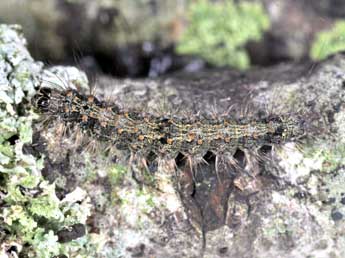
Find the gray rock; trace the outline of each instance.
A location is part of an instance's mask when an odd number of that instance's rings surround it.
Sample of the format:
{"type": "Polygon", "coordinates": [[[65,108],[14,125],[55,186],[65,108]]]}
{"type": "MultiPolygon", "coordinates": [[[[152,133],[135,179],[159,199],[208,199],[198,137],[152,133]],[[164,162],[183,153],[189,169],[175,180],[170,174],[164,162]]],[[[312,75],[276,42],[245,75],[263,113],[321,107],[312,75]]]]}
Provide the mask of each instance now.
{"type": "Polygon", "coordinates": [[[197,257],[202,251],[206,257],[304,257],[311,255],[318,257],[343,257],[344,243],[341,233],[344,228],[344,221],[337,216],[344,213],[343,194],[344,134],[343,130],[344,112],[344,56],[338,55],[322,63],[301,65],[287,64],[265,69],[258,69],[243,73],[225,70],[214,70],[192,74],[179,74],[158,80],[119,80],[107,77],[100,77],[95,88],[96,95],[101,99],[114,98],[116,103],[124,108],[134,108],[156,113],[184,116],[199,112],[209,115],[225,113],[231,105],[230,116],[258,117],[266,112],[278,115],[299,114],[306,123],[306,136],[297,143],[289,143],[260,155],[261,163],[256,163],[252,152],[244,153],[246,160],[253,160],[246,174],[235,169],[223,171],[218,182],[214,167],[214,160],[210,159],[208,165],[197,165],[194,177],[195,189],[190,189],[189,184],[194,181],[183,181],[191,172],[182,166],[179,179],[161,170],[149,175],[161,191],[136,184],[128,173],[124,174],[119,184],[114,184],[113,178],[105,173],[104,163],[98,158],[91,158],[93,165],[83,156],[72,154],[60,158],[57,164],[64,164],[68,161],[71,166],[64,174],[70,184],[64,191],[71,191],[76,184],[88,189],[95,206],[99,207],[94,214],[89,226],[95,231],[104,233],[110,242],[114,241],[114,246],[105,248],[101,253],[117,250],[119,256],[141,255],[145,257],[151,255],[171,257],[197,257]],[[83,169],[94,171],[99,179],[85,184],[90,176],[83,169]],[[203,233],[206,238],[206,245],[203,251],[203,233]],[[121,203],[110,206],[109,202],[121,203]]]}
{"type": "MultiPolygon", "coordinates": [[[[163,106],[166,113],[183,115],[201,112],[209,115],[213,113],[222,114],[232,105],[230,116],[243,116],[256,117],[265,112],[273,114],[300,114],[306,123],[306,135],[298,144],[290,143],[278,148],[274,148],[260,163],[258,171],[248,171],[253,176],[237,175],[235,179],[224,175],[218,184],[212,162],[208,165],[198,165],[194,179],[196,185],[194,190],[183,192],[187,184],[180,181],[181,189],[176,191],[183,204],[178,208],[184,211],[185,216],[200,240],[190,239],[191,232],[178,232],[179,226],[182,222],[168,220],[158,233],[151,224],[137,235],[137,245],[145,243],[144,256],[152,253],[169,257],[197,257],[202,247],[201,234],[206,233],[205,257],[343,257],[345,242],[341,232],[344,228],[344,222],[340,217],[344,208],[341,202],[344,191],[343,185],[344,143],[343,121],[344,115],[344,87],[345,75],[343,71],[345,63],[343,55],[338,55],[322,63],[298,65],[294,64],[281,65],[266,69],[258,69],[243,73],[224,70],[205,71],[192,75],[177,74],[172,77],[159,80],[118,80],[100,77],[97,89],[99,96],[113,94],[119,103],[125,107],[141,108],[145,105],[144,110],[156,112],[163,106]],[[169,235],[168,243],[164,244],[147,240],[156,235],[169,235]],[[239,189],[240,182],[246,182],[243,189],[239,189]],[[249,112],[243,111],[249,106],[249,112]]],[[[244,153],[248,160],[253,158],[252,154],[244,153]]],[[[182,175],[189,174],[182,168],[182,175]]]]}
{"type": "MultiPolygon", "coordinates": [[[[177,178],[171,169],[139,174],[139,185],[126,168],[105,159],[100,148],[96,153],[76,149],[70,139],[53,135],[55,124],[35,133],[34,148],[41,146],[46,155],[45,167],[47,175],[56,175],[49,179],[55,181],[62,198],[78,186],[86,190],[92,201],[92,214],[87,222],[86,253],[92,257],[199,257],[201,252],[206,257],[345,257],[344,221],[338,214],[344,214],[344,143],[345,139],[344,122],[344,105],[345,57],[339,54],[320,64],[306,65],[287,64],[264,69],[258,69],[243,73],[225,70],[214,70],[191,74],[179,74],[157,80],[120,80],[103,77],[99,78],[96,89],[97,97],[107,99],[111,94],[115,98],[114,102],[124,107],[140,108],[150,112],[179,115],[201,112],[205,114],[223,114],[233,105],[229,112],[229,116],[244,116],[257,117],[266,112],[277,114],[299,114],[306,122],[306,136],[297,143],[284,144],[279,148],[268,149],[259,164],[251,152],[237,155],[240,168],[230,168],[217,175],[214,170],[214,160],[210,159],[209,164],[200,164],[193,178],[189,169],[181,166],[177,178]],[[194,189],[189,186],[194,183],[194,189]]],[[[70,75],[62,78],[61,71],[57,77],[68,85],[76,82],[76,77],[70,75]]],[[[66,74],[78,72],[62,67],[66,74]]],[[[0,65],[2,71],[9,68],[0,65]]]]}

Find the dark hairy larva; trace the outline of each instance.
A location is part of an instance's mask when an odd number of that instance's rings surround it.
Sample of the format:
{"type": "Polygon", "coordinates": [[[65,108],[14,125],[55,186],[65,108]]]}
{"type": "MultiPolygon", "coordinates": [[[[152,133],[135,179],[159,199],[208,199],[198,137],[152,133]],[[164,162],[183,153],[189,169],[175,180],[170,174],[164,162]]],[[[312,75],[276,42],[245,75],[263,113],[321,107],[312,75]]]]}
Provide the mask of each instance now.
{"type": "Polygon", "coordinates": [[[187,156],[204,156],[208,151],[217,155],[225,153],[233,154],[238,149],[256,149],[266,145],[277,144],[288,141],[292,141],[304,134],[304,121],[295,116],[269,116],[263,119],[237,119],[225,116],[214,118],[196,116],[192,118],[143,114],[134,110],[125,111],[120,109],[116,103],[108,103],[98,100],[95,96],[81,94],[73,89],[61,90],[50,88],[41,88],[33,98],[31,102],[37,111],[53,119],[57,119],[67,124],[79,127],[83,134],[109,144],[118,149],[126,149],[132,152],[146,154],[154,152],[156,156],[174,158],[180,153],[187,156]]]}

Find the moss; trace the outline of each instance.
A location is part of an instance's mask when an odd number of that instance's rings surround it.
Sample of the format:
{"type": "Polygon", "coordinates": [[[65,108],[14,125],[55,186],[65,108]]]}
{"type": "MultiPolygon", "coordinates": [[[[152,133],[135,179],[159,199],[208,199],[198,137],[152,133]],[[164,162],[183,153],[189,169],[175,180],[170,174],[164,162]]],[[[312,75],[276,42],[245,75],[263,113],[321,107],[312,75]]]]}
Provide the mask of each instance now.
{"type": "Polygon", "coordinates": [[[200,0],[190,5],[190,22],[188,27],[177,46],[177,51],[182,54],[191,54],[198,55],[205,59],[211,63],[220,66],[224,66],[229,65],[241,69],[249,68],[250,61],[247,53],[245,49],[245,44],[251,40],[260,40],[264,31],[269,28],[269,20],[261,4],[255,3],[243,2],[236,4],[231,0],[220,2],[213,2],[206,0],[200,0]]]}
{"type": "Polygon", "coordinates": [[[127,172],[126,168],[122,166],[118,165],[110,166],[107,172],[108,177],[110,182],[112,186],[118,185],[122,180],[127,172]]]}
{"type": "Polygon", "coordinates": [[[283,234],[287,232],[287,229],[286,224],[283,218],[278,218],[273,221],[272,222],[269,227],[265,228],[264,229],[263,235],[269,239],[275,237],[280,234],[283,234]]]}
{"type": "Polygon", "coordinates": [[[154,197],[153,196],[151,192],[150,194],[150,191],[144,188],[142,189],[137,191],[137,198],[141,200],[141,208],[146,212],[147,212],[153,208],[155,207],[154,197]]]}
{"type": "Polygon", "coordinates": [[[304,146],[303,151],[303,155],[305,160],[307,160],[306,164],[310,164],[310,169],[319,170],[323,172],[330,173],[345,165],[345,147],[343,143],[335,143],[331,144],[322,140],[318,140],[312,145],[304,146]]]}
{"type": "Polygon", "coordinates": [[[117,186],[121,185],[122,182],[125,178],[125,174],[126,176],[127,172],[126,168],[119,165],[115,165],[108,167],[107,174],[109,182],[111,186],[111,190],[109,198],[110,198],[110,204],[113,206],[120,205],[124,203],[125,201],[118,194],[119,190],[117,186]]]}
{"type": "Polygon", "coordinates": [[[322,155],[324,159],[322,166],[322,170],[326,172],[331,172],[335,170],[341,166],[345,165],[345,146],[342,144],[338,144],[333,147],[334,148],[329,148],[329,147],[322,150],[322,155]]]}
{"type": "Polygon", "coordinates": [[[341,20],[336,22],[331,30],[319,32],[316,36],[311,48],[310,53],[310,57],[314,60],[320,60],[324,59],[329,56],[338,52],[345,50],[345,43],[344,39],[345,31],[345,20],[341,20]]]}

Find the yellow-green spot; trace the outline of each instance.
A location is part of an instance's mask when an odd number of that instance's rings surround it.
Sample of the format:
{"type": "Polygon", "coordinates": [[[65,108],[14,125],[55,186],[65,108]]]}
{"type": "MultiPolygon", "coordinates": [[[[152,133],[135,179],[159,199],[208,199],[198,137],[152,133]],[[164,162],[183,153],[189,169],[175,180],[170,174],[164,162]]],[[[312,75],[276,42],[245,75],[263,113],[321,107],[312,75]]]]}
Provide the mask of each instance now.
{"type": "Polygon", "coordinates": [[[13,159],[13,155],[14,155],[12,146],[8,143],[10,142],[5,142],[4,144],[0,145],[0,164],[4,164],[3,165],[7,164],[13,159]]]}
{"type": "Polygon", "coordinates": [[[218,2],[207,0],[200,0],[192,3],[190,7],[188,17],[190,17],[188,26],[177,45],[177,53],[197,55],[211,63],[218,66],[232,66],[239,69],[247,69],[250,65],[250,61],[244,45],[250,41],[258,41],[262,38],[263,32],[269,28],[270,24],[269,19],[262,5],[258,3],[241,2],[237,5],[231,0],[218,2]]]}
{"type": "Polygon", "coordinates": [[[324,161],[322,165],[323,171],[327,172],[331,172],[335,170],[339,167],[343,165],[345,165],[345,146],[342,144],[338,144],[332,148],[325,148],[322,153],[323,158],[324,156],[324,161]]]}
{"type": "Polygon", "coordinates": [[[112,187],[112,190],[110,196],[110,201],[112,205],[121,205],[125,204],[126,200],[122,199],[118,194],[118,190],[119,190],[117,186],[119,186],[127,172],[126,168],[120,165],[116,164],[116,165],[109,167],[107,173],[109,181],[112,187]]]}
{"type": "Polygon", "coordinates": [[[324,59],[329,56],[338,52],[345,50],[345,20],[338,20],[330,30],[326,31],[319,32],[316,36],[311,48],[310,53],[310,57],[314,60],[320,60],[324,59]]]}
{"type": "Polygon", "coordinates": [[[138,202],[141,204],[139,208],[144,212],[149,212],[153,207],[154,209],[155,205],[153,197],[150,193],[146,188],[142,188],[144,189],[137,190],[136,194],[138,199],[138,202]]]}
{"type": "Polygon", "coordinates": [[[108,170],[108,172],[107,174],[110,182],[112,186],[115,186],[119,184],[122,180],[127,172],[126,168],[120,165],[113,165],[115,166],[111,166],[108,170]]]}

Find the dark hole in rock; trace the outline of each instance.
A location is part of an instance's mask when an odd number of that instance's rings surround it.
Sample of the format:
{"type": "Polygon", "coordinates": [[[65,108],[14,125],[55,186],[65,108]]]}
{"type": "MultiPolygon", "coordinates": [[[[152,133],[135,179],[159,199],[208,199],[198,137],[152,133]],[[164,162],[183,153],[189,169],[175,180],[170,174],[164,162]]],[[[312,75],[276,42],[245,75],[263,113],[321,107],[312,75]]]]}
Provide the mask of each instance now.
{"type": "Polygon", "coordinates": [[[327,111],[326,114],[327,114],[327,118],[329,123],[334,123],[335,122],[334,115],[335,115],[334,112],[330,111],[327,111]]]}
{"type": "MultiPolygon", "coordinates": [[[[29,103],[26,99],[23,99],[21,104],[23,105],[18,106],[18,108],[16,110],[18,115],[21,116],[25,116],[25,115],[27,111],[27,110],[23,107],[29,103]]],[[[26,91],[23,92],[27,93],[26,91]]]]}
{"type": "Polygon", "coordinates": [[[237,150],[234,155],[234,158],[238,163],[241,167],[244,167],[245,159],[245,155],[243,151],[239,150],[237,150]]]}
{"type": "Polygon", "coordinates": [[[146,247],[145,244],[141,243],[134,247],[130,247],[126,248],[127,251],[132,253],[132,257],[143,257],[144,253],[146,247]]]}
{"type": "Polygon", "coordinates": [[[160,143],[163,144],[167,144],[167,138],[166,137],[162,137],[161,139],[160,137],[160,143]]]}
{"type": "Polygon", "coordinates": [[[177,166],[177,167],[181,168],[182,167],[186,164],[186,160],[185,156],[181,153],[178,153],[177,157],[175,158],[175,162],[177,166]]]}
{"type": "Polygon", "coordinates": [[[13,252],[18,253],[18,249],[17,246],[12,245],[7,251],[8,253],[12,253],[13,252]]]}
{"type": "Polygon", "coordinates": [[[307,197],[307,194],[304,192],[300,191],[296,193],[295,192],[294,197],[299,199],[303,199],[307,197]]]}
{"type": "Polygon", "coordinates": [[[150,152],[146,157],[147,167],[148,165],[149,172],[152,172],[153,173],[157,171],[158,167],[158,163],[157,156],[154,152],[150,152]]]}
{"type": "Polygon", "coordinates": [[[61,254],[57,256],[54,256],[54,258],[68,258],[66,255],[62,254],[61,254]]]}
{"type": "Polygon", "coordinates": [[[29,143],[24,144],[23,149],[23,153],[26,154],[30,154],[37,158],[41,158],[42,154],[47,155],[46,146],[46,144],[43,138],[40,134],[39,132],[35,132],[32,137],[32,144],[27,144],[29,143]]]}
{"type": "Polygon", "coordinates": [[[118,158],[115,154],[113,157],[112,155],[111,162],[115,164],[116,163],[118,162],[118,158]]]}
{"type": "Polygon", "coordinates": [[[333,211],[331,215],[331,217],[334,221],[338,221],[342,219],[343,219],[343,214],[341,212],[337,211],[333,211]]]}
{"type": "Polygon", "coordinates": [[[341,201],[341,204],[345,205],[345,197],[342,197],[340,203],[341,201]]]}
{"type": "Polygon", "coordinates": [[[81,237],[85,235],[86,232],[85,227],[83,224],[77,223],[79,224],[75,224],[67,228],[65,228],[57,232],[58,240],[58,242],[63,243],[69,242],[70,241],[81,237]]]}
{"type": "Polygon", "coordinates": [[[8,141],[9,141],[11,145],[15,145],[16,140],[20,139],[19,138],[19,136],[18,135],[15,135],[11,136],[9,139],[8,137],[8,141]]]}
{"type": "Polygon", "coordinates": [[[215,154],[209,151],[203,156],[203,158],[206,162],[210,164],[215,162],[216,156],[215,154]]]}
{"type": "Polygon", "coordinates": [[[272,150],[272,146],[266,145],[262,146],[259,150],[259,153],[264,155],[269,154],[272,150]]]}
{"type": "Polygon", "coordinates": [[[343,81],[342,83],[342,87],[345,91],[345,81],[343,81]]]}
{"type": "Polygon", "coordinates": [[[219,254],[226,254],[228,251],[228,247],[223,247],[219,248],[219,254]]]}

